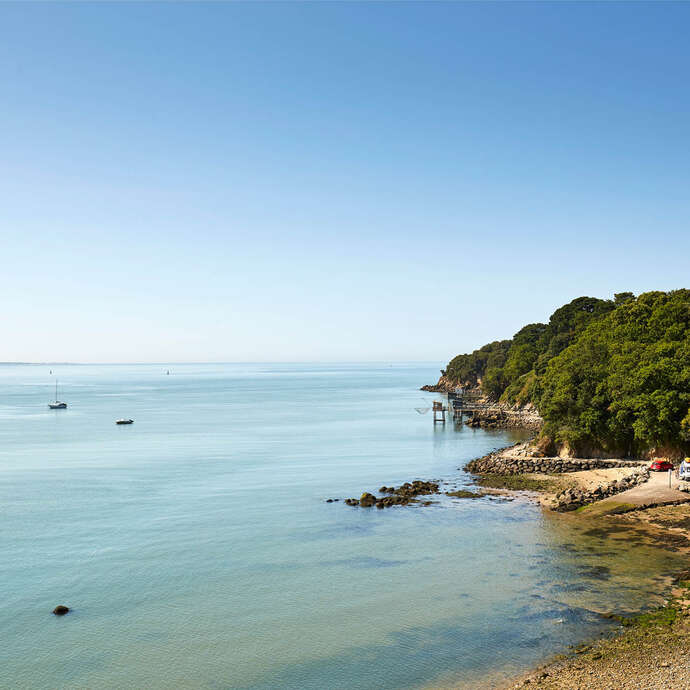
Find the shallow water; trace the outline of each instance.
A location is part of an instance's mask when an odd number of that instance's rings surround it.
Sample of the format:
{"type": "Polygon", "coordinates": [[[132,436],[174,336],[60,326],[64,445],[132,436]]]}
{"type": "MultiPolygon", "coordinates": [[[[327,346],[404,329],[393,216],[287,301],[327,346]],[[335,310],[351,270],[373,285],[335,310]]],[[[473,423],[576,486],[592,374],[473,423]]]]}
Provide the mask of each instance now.
{"type": "Polygon", "coordinates": [[[0,640],[0,687],[404,688],[447,683],[472,686],[489,671],[510,674],[605,627],[594,611],[633,609],[647,603],[655,579],[674,569],[675,561],[642,543],[616,542],[553,516],[522,500],[437,498],[434,506],[366,510],[324,501],[418,478],[452,479],[452,486],[469,486],[470,478],[457,469],[466,461],[519,438],[519,434],[437,426],[413,409],[434,397],[417,390],[437,375],[437,365],[162,365],[54,366],[68,410],[47,410],[54,383],[46,366],[0,366],[0,640]],[[64,619],[49,614],[58,602],[74,608],[64,619]],[[116,427],[115,418],[134,417],[133,426],[116,427]]]}

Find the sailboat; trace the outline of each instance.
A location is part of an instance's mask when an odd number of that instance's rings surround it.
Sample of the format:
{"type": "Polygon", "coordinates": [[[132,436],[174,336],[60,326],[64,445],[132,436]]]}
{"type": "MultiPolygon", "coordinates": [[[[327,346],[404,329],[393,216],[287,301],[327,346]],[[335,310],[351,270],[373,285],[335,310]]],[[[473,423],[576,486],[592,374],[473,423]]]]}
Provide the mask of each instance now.
{"type": "Polygon", "coordinates": [[[50,409],[67,409],[67,403],[59,401],[57,397],[58,382],[56,378],[55,389],[55,402],[47,404],[50,409]]]}

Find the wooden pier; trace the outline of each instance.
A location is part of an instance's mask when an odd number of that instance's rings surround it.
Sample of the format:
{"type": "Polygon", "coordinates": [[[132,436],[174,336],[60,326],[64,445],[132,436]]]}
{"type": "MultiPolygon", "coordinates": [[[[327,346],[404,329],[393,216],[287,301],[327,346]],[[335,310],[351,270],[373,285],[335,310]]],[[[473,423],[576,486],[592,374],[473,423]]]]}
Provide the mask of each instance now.
{"type": "Polygon", "coordinates": [[[433,424],[440,423],[438,422],[445,424],[446,420],[446,411],[448,411],[448,408],[444,406],[442,402],[438,401],[433,401],[433,424]]]}
{"type": "Polygon", "coordinates": [[[457,423],[462,423],[463,416],[472,416],[477,412],[487,408],[487,404],[479,402],[481,394],[474,392],[469,393],[460,388],[448,393],[448,407],[453,419],[457,423]]]}
{"type": "Polygon", "coordinates": [[[433,415],[433,424],[446,423],[446,413],[447,411],[455,423],[462,423],[464,416],[472,417],[477,412],[487,409],[490,406],[485,402],[479,402],[482,398],[481,393],[473,391],[468,393],[461,388],[447,393],[447,405],[440,401],[433,401],[432,405],[433,415]]]}

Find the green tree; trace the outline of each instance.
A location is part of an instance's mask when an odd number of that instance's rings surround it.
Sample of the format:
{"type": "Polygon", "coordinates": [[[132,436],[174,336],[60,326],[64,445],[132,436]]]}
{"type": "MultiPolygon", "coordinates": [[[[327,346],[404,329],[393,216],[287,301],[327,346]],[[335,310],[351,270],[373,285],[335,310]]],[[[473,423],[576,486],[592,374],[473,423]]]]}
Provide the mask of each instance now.
{"type": "Polygon", "coordinates": [[[635,297],[631,292],[617,293],[612,301],[582,296],[556,310],[546,324],[535,323],[524,327],[512,339],[490,343],[470,354],[454,357],[445,371],[450,379],[464,385],[480,385],[487,396],[507,402],[536,405],[545,420],[543,436],[583,453],[595,448],[618,453],[633,454],[661,446],[671,446],[684,452],[690,452],[690,290],[677,290],[670,292],[648,292],[635,297]]]}

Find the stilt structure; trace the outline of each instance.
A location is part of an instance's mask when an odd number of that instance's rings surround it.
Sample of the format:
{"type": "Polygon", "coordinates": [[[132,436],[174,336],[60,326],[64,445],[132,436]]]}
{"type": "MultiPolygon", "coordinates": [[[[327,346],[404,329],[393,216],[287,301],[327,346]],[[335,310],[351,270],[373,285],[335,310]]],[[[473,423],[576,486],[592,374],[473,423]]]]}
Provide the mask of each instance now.
{"type": "Polygon", "coordinates": [[[442,402],[438,401],[433,401],[433,420],[434,424],[440,422],[445,424],[446,420],[445,415],[447,409],[442,402]]]}
{"type": "Polygon", "coordinates": [[[472,418],[476,413],[486,409],[491,405],[484,400],[480,391],[467,391],[461,388],[457,388],[456,390],[448,393],[448,408],[455,423],[460,424],[463,422],[463,415],[472,418]]]}

